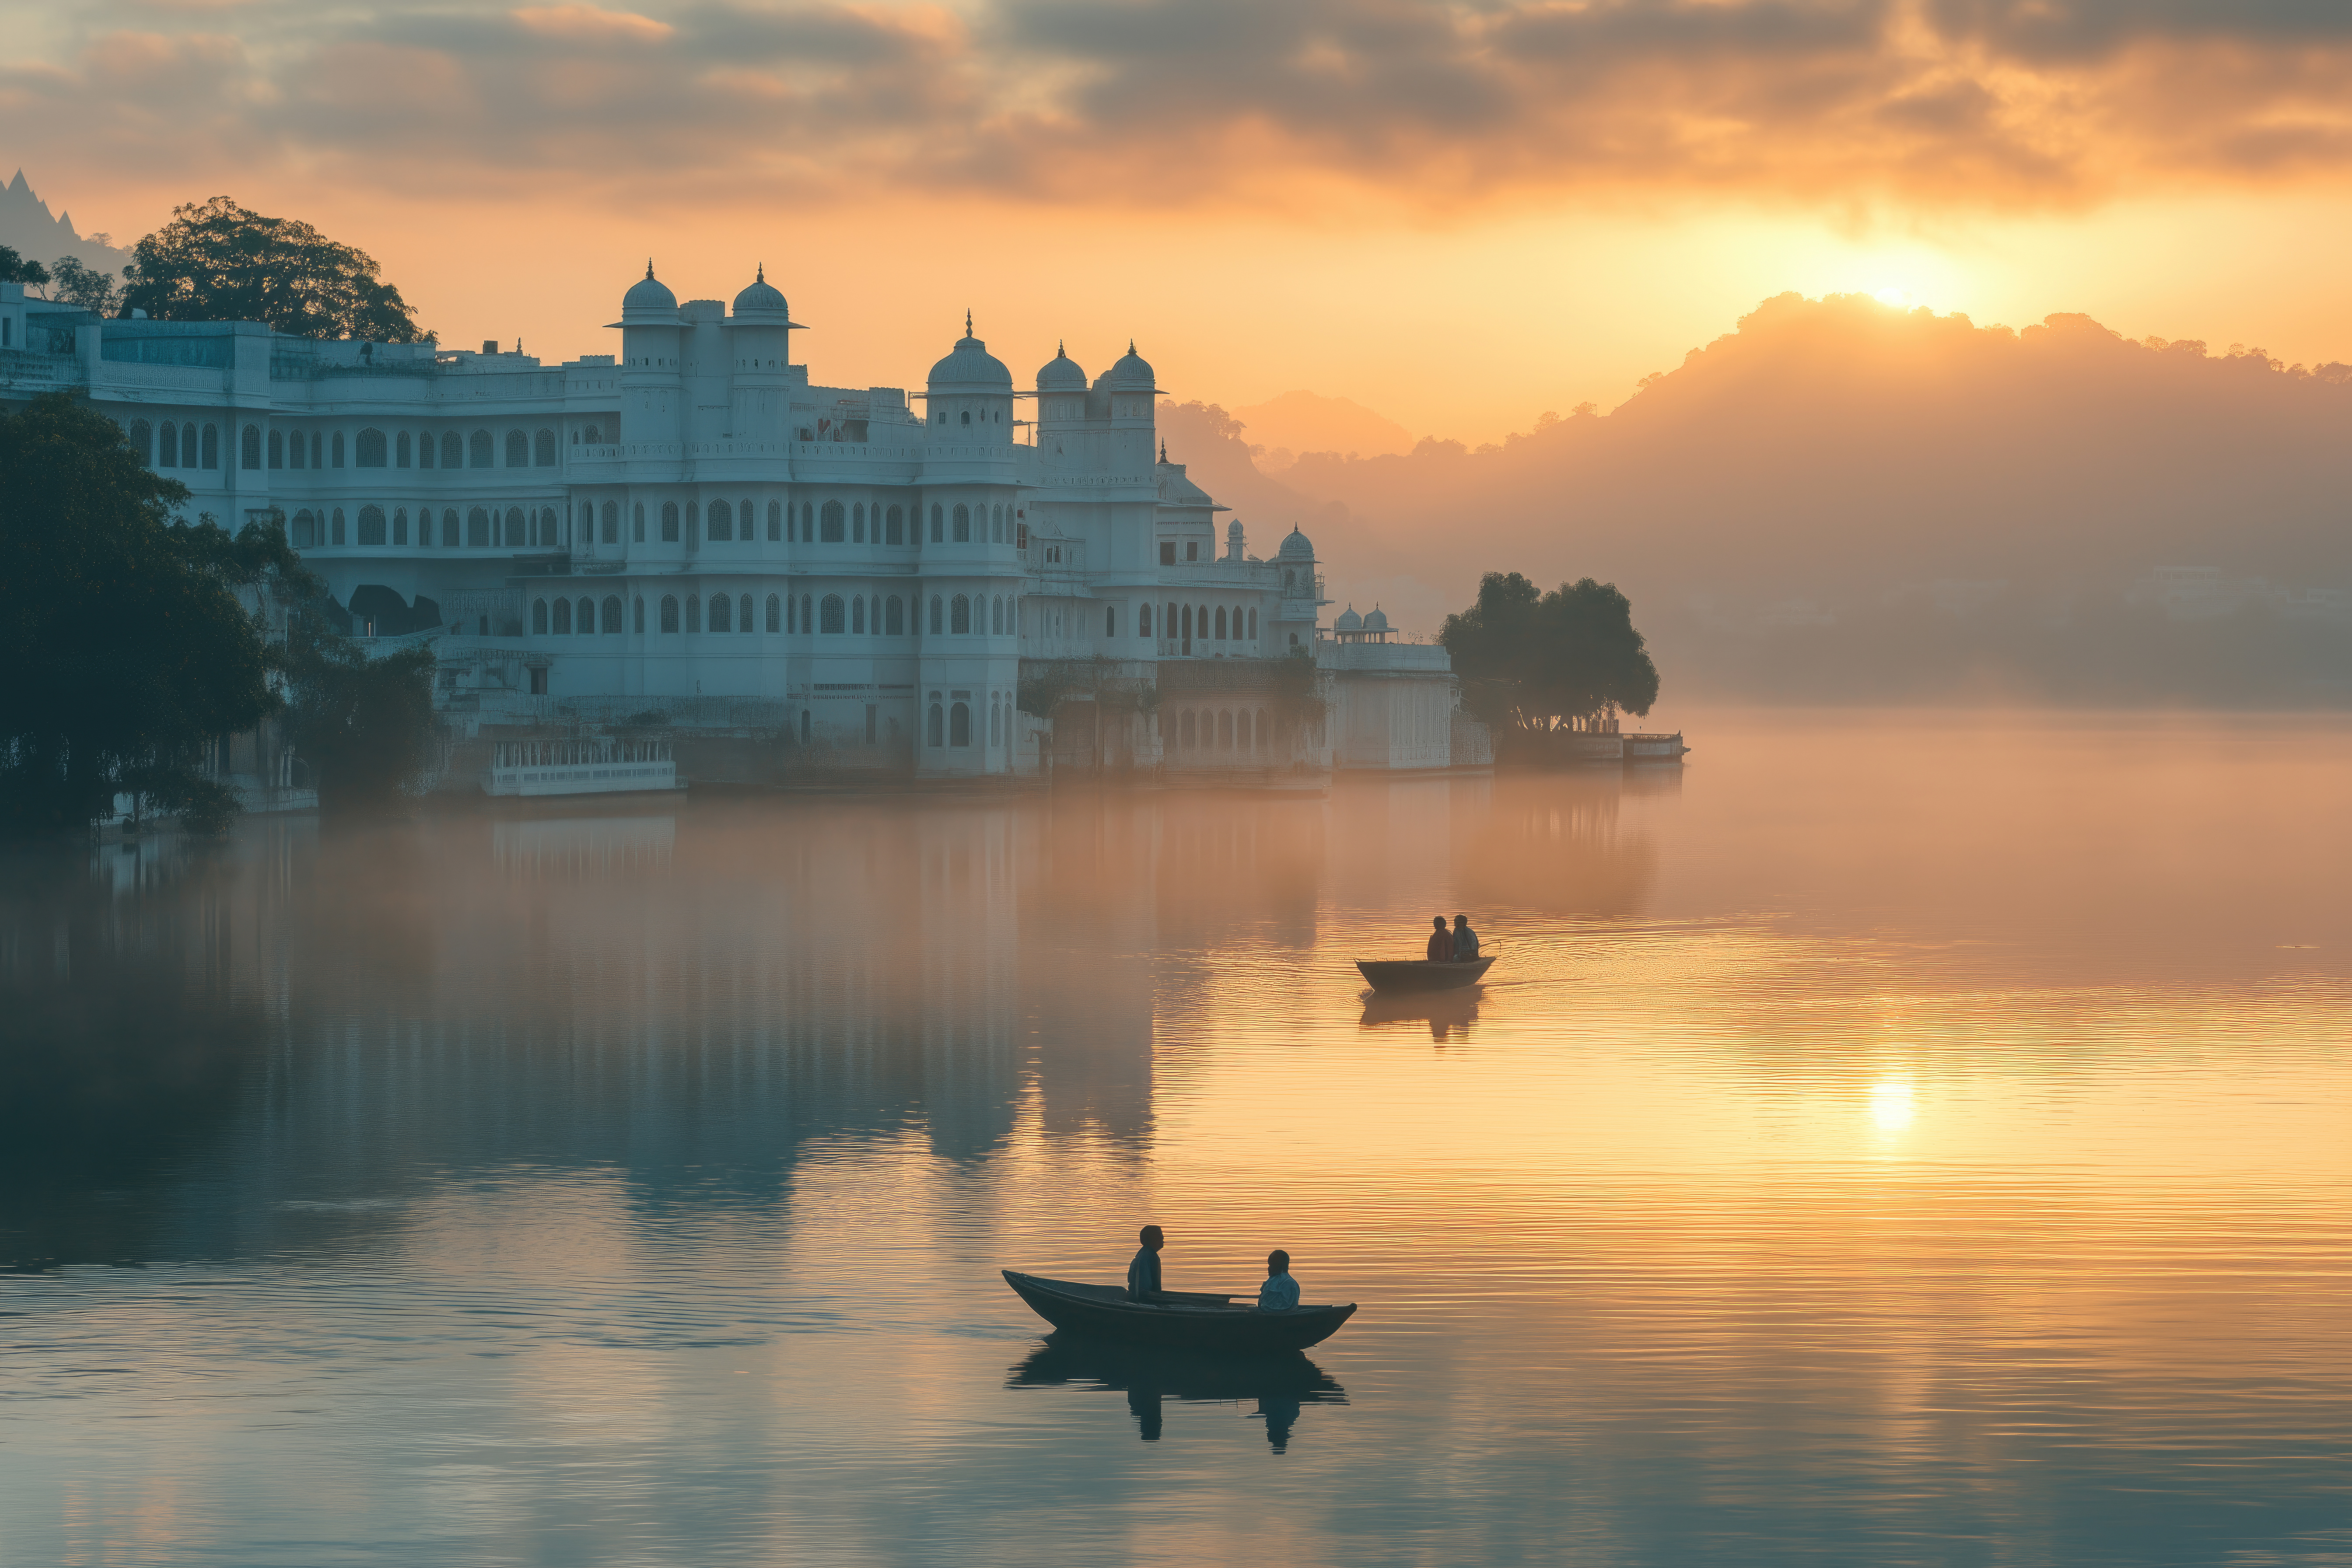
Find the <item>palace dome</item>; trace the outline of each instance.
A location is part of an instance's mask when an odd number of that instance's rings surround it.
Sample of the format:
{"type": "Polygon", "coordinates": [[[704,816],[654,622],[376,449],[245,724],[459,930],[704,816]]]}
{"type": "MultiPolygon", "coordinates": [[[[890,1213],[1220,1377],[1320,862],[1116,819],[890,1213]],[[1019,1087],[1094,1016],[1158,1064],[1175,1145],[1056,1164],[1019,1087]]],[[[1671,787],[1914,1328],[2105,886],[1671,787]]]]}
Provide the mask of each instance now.
{"type": "Polygon", "coordinates": [[[1390,624],[1382,610],[1376,605],[1375,610],[1362,618],[1361,626],[1364,631],[1385,631],[1390,629],[1390,624]]]}
{"type": "Polygon", "coordinates": [[[1352,608],[1351,604],[1334,621],[1334,629],[1342,632],[1349,632],[1360,629],[1363,625],[1363,619],[1352,608]]]}
{"type": "Polygon", "coordinates": [[[781,291],[765,282],[763,264],[759,269],[753,284],[748,286],[734,298],[730,310],[734,317],[773,315],[781,321],[789,317],[788,302],[781,291]]]}
{"type": "Polygon", "coordinates": [[[1035,383],[1038,392],[1085,392],[1089,381],[1081,366],[1068,357],[1065,349],[1057,344],[1057,354],[1036,373],[1035,383]]]}
{"type": "Polygon", "coordinates": [[[971,321],[968,314],[966,335],[956,342],[950,353],[934,364],[929,373],[927,384],[933,390],[944,389],[975,393],[1001,392],[1009,395],[1013,389],[1013,379],[1007,366],[987,353],[984,342],[971,335],[971,321]]]}
{"type": "Polygon", "coordinates": [[[649,259],[645,277],[631,287],[625,295],[623,304],[624,315],[633,312],[675,312],[677,303],[675,294],[655,278],[652,263],[649,259]]]}
{"type": "Polygon", "coordinates": [[[1111,390],[1139,391],[1151,391],[1156,389],[1155,373],[1151,365],[1136,353],[1131,340],[1128,353],[1117,361],[1106,374],[1103,384],[1111,390]]]}
{"type": "Polygon", "coordinates": [[[1277,560],[1312,560],[1314,556],[1314,548],[1310,541],[1295,525],[1292,533],[1285,539],[1278,552],[1277,560]]]}

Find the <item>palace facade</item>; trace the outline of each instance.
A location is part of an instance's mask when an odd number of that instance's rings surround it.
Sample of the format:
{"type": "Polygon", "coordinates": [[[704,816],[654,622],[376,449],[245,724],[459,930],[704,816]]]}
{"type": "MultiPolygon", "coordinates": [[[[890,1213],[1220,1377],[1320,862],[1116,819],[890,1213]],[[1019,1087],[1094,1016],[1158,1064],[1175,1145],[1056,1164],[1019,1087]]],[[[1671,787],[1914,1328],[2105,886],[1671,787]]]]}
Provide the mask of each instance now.
{"type": "Polygon", "coordinates": [[[256,323],[98,320],[0,286],[0,399],[70,385],[119,421],[144,461],[190,487],[189,510],[229,523],[278,515],[359,637],[432,641],[440,660],[443,710],[464,729],[667,723],[690,732],[761,734],[820,750],[829,764],[950,775],[1025,773],[1044,765],[1176,773],[1446,766],[1459,762],[1454,683],[1442,649],[1391,641],[1383,622],[1322,630],[1323,580],[1314,544],[1294,527],[1265,559],[1157,442],[1155,371],[1133,346],[1095,377],[1058,348],[1024,392],[967,322],[919,389],[818,384],[795,357],[786,298],[760,275],[731,300],[677,300],[650,268],[622,298],[617,352],[551,366],[517,352],[287,338],[256,323]]]}

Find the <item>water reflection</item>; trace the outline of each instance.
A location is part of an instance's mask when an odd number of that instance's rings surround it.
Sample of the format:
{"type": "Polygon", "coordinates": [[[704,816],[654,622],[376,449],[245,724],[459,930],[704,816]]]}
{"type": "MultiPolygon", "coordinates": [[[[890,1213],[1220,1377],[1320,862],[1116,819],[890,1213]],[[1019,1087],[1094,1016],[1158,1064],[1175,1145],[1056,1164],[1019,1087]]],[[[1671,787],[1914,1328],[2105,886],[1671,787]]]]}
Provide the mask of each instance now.
{"type": "Polygon", "coordinates": [[[1008,1388],[1061,1387],[1077,1384],[1109,1392],[1124,1392],[1142,1441],[1157,1441],[1163,1434],[1163,1401],[1225,1404],[1254,1403],[1253,1419],[1264,1421],[1266,1439],[1274,1453],[1284,1453],[1305,1405],[1346,1405],[1345,1390],[1304,1353],[1241,1357],[1147,1351],[1098,1343],[1056,1332],[1009,1373],[1008,1388]]]}
{"type": "Polygon", "coordinates": [[[1386,995],[1370,990],[1363,993],[1360,1027],[1376,1029],[1400,1025],[1426,1024],[1432,1041],[1443,1045],[1460,1037],[1465,1040],[1477,1019],[1483,987],[1469,987],[1455,991],[1386,995]]]}

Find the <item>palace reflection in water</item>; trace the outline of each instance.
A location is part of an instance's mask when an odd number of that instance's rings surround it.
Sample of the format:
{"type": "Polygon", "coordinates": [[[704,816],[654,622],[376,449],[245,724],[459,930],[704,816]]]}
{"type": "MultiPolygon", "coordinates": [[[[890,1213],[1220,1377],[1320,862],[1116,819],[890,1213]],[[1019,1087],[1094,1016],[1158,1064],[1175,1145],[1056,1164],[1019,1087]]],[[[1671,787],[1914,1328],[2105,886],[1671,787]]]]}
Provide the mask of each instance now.
{"type": "Polygon", "coordinates": [[[2352,738],[2320,728],[2189,752],[2163,723],[1964,725],[1883,718],[1714,723],[1688,773],[1383,781],[1307,800],[1194,794],[708,802],[642,816],[492,816],[348,829],[251,822],[226,846],[12,859],[0,895],[0,1308],[16,1380],[0,1398],[0,1514],[25,1561],[312,1563],[371,1555],[475,1561],[1582,1561],[1599,1563],[2307,1560],[2344,1544],[2352,1173],[2341,1137],[2352,921],[2326,870],[2352,851],[2335,798],[2352,738]],[[995,1270],[1117,1279],[1144,1219],[1169,1226],[1171,1286],[1244,1291],[1283,1245],[1312,1299],[1360,1301],[1359,1317],[1309,1357],[1236,1370],[1049,1344],[995,1270]],[[1416,951],[1430,914],[1461,910],[1506,957],[1482,993],[1400,1005],[1366,998],[1351,958],[1416,951]]]}

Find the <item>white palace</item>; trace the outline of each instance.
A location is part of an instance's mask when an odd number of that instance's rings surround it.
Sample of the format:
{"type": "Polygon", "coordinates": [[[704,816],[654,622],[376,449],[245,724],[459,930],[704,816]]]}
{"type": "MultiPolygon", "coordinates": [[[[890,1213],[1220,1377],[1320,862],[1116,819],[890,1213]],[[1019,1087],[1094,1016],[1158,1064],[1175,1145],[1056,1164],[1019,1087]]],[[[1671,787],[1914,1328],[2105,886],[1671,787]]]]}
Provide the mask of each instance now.
{"type": "Polygon", "coordinates": [[[732,300],[678,301],[651,269],[622,299],[619,352],[550,366],[517,353],[291,338],[256,323],[100,320],[0,285],[0,401],[70,386],[121,422],[142,458],[191,489],[189,509],[230,523],[278,514],[359,637],[431,641],[440,660],[440,706],[466,735],[579,734],[660,721],[677,733],[794,747],[828,767],[943,775],[1140,769],[1165,777],[1445,767],[1485,759],[1484,735],[1460,719],[1444,649],[1392,639],[1383,616],[1344,614],[1328,629],[1316,548],[1294,528],[1264,560],[1247,553],[1244,531],[1157,446],[1155,372],[1132,348],[1095,378],[1057,351],[1025,393],[970,328],[931,368],[923,389],[817,385],[794,354],[787,300],[761,276],[732,300]]]}

